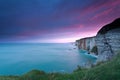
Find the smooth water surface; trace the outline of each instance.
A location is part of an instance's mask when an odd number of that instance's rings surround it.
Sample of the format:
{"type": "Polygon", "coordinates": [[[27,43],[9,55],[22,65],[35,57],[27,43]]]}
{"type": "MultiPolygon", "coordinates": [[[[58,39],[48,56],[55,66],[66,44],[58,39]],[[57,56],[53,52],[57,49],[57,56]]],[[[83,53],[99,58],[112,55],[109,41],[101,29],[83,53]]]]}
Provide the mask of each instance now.
{"type": "Polygon", "coordinates": [[[0,75],[16,75],[23,74],[33,69],[44,70],[42,71],[49,72],[71,72],[78,67],[77,66],[77,65],[81,65],[82,66],[89,62],[95,62],[96,58],[88,55],[87,54],[86,56],[84,51],[80,51],[77,49],[75,49],[75,46],[73,44],[69,43],[62,44],[52,43],[41,43],[37,44],[33,43],[24,43],[20,44],[16,43],[4,43],[0,44],[0,75]]]}

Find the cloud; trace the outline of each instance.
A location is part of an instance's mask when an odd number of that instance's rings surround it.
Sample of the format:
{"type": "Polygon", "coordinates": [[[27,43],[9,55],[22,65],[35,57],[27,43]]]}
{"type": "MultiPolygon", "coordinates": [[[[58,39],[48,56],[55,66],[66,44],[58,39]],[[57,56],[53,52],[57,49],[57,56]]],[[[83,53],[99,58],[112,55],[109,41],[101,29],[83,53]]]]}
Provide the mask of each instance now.
{"type": "Polygon", "coordinates": [[[13,40],[13,39],[17,40],[32,39],[38,39],[36,38],[43,39],[68,38],[77,37],[77,38],[82,36],[88,33],[89,33],[92,35],[90,36],[95,35],[100,28],[107,23],[111,22],[114,19],[118,17],[120,17],[119,13],[120,13],[119,7],[120,1],[118,0],[108,0],[110,1],[104,0],[98,0],[100,1],[93,0],[89,1],[87,0],[81,1],[83,0],[28,0],[1,0],[0,3],[0,40],[5,39],[6,37],[6,41],[8,38],[13,40]]]}

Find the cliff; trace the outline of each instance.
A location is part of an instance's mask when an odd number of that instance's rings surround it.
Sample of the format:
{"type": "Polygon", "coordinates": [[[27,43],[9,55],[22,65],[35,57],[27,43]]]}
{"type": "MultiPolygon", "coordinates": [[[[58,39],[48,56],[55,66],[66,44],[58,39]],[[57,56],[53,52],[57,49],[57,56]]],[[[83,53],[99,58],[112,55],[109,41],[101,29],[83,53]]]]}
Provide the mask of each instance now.
{"type": "Polygon", "coordinates": [[[98,61],[105,61],[111,59],[115,54],[116,56],[117,51],[119,51],[120,49],[120,18],[117,19],[111,23],[104,26],[100,29],[95,37],[84,38],[76,41],[76,43],[79,49],[82,49],[90,51],[88,52],[92,51],[97,53],[98,55],[98,61]],[[97,49],[94,49],[95,48],[97,49]],[[97,51],[94,51],[95,50],[97,51]]]}
{"type": "Polygon", "coordinates": [[[76,45],[77,45],[79,49],[87,50],[87,51],[95,53],[92,49],[96,46],[95,37],[86,37],[88,38],[79,39],[81,40],[76,40],[76,45]]]}
{"type": "Polygon", "coordinates": [[[98,50],[98,61],[105,61],[110,59],[116,54],[119,49],[120,51],[120,18],[117,19],[111,23],[102,27],[98,32],[96,36],[95,40],[98,50]]]}

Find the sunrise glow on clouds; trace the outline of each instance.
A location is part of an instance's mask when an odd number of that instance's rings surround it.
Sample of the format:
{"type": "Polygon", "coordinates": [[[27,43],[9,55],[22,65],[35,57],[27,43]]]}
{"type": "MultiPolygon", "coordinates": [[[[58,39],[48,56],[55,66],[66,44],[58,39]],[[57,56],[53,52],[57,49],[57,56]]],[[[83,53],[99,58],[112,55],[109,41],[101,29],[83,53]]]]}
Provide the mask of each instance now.
{"type": "Polygon", "coordinates": [[[72,42],[78,39],[86,37],[94,36],[98,33],[97,32],[101,27],[119,17],[120,17],[119,12],[120,14],[120,1],[118,0],[92,0],[45,0],[28,0],[30,1],[25,0],[21,0],[17,1],[13,0],[9,1],[10,0],[1,0],[0,3],[0,29],[0,41],[6,41],[30,42],[72,42]]]}

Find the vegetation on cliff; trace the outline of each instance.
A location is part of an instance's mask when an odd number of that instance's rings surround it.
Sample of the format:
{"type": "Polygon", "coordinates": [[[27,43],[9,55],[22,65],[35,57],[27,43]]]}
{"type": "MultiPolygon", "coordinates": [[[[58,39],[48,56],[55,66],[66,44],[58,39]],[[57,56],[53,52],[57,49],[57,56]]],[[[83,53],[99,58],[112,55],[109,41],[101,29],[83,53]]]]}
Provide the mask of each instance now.
{"type": "Polygon", "coordinates": [[[97,56],[98,54],[98,50],[97,46],[94,46],[91,50],[91,52],[96,54],[97,56]]]}
{"type": "Polygon", "coordinates": [[[21,76],[0,76],[0,80],[119,80],[120,78],[120,51],[118,55],[119,56],[114,57],[111,61],[106,62],[93,67],[94,68],[86,69],[82,69],[82,68],[78,66],[78,70],[77,68],[73,73],[70,74],[66,73],[46,73],[42,71],[37,70],[33,70],[21,76]]]}
{"type": "Polygon", "coordinates": [[[108,31],[113,29],[120,28],[120,18],[119,18],[115,20],[111,23],[104,26],[99,30],[98,34],[104,34],[108,31]]]}

